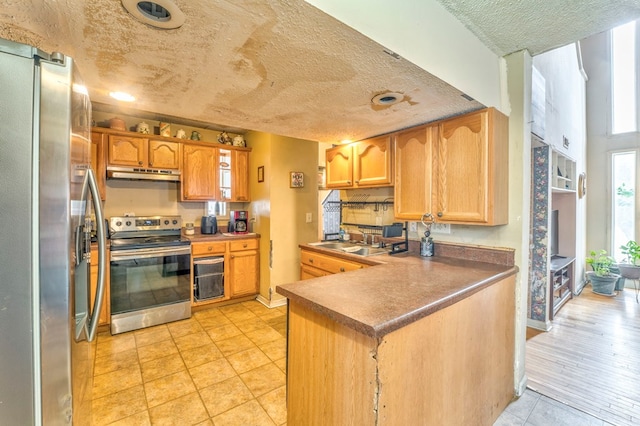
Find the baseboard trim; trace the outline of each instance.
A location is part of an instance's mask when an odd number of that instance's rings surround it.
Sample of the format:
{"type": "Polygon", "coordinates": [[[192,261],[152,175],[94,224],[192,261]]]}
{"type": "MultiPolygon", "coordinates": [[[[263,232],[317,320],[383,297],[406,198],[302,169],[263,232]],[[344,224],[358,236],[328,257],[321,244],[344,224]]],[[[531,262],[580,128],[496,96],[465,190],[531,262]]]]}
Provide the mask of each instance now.
{"type": "Polygon", "coordinates": [[[269,308],[274,308],[282,306],[284,306],[288,303],[286,298],[281,298],[274,300],[269,301],[269,300],[261,295],[257,295],[259,296],[255,299],[264,305],[269,308]]]}
{"type": "Polygon", "coordinates": [[[528,318],[527,321],[527,327],[529,327],[540,330],[545,331],[545,332],[551,330],[553,324],[549,321],[543,321],[533,320],[528,318]]]}
{"type": "Polygon", "coordinates": [[[527,383],[528,379],[526,375],[526,373],[521,379],[517,386],[515,390],[516,392],[516,396],[519,397],[523,395],[527,387],[527,383]]]}

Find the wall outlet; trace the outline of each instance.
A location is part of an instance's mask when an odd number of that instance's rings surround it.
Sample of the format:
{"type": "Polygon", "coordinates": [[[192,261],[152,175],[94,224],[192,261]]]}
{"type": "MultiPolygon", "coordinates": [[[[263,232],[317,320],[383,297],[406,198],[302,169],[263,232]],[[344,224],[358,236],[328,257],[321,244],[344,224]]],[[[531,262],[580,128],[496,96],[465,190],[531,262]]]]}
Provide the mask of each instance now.
{"type": "Polygon", "coordinates": [[[434,234],[449,234],[451,233],[450,224],[434,223],[431,226],[431,232],[434,234]]]}
{"type": "Polygon", "coordinates": [[[414,233],[417,232],[417,223],[415,222],[409,222],[409,231],[414,233]]]}
{"type": "Polygon", "coordinates": [[[312,221],[312,213],[306,213],[306,223],[311,223],[312,221]]]}

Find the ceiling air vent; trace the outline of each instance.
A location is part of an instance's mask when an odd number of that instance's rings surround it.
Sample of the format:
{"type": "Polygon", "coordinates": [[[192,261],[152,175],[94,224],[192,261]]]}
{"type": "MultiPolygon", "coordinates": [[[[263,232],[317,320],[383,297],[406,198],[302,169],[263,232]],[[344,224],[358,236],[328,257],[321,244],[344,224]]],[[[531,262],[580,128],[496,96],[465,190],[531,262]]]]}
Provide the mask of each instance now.
{"type": "Polygon", "coordinates": [[[185,21],[185,14],[170,0],[143,1],[135,0],[121,0],[123,6],[130,14],[143,23],[156,28],[165,29],[174,29],[182,26],[185,21]]]}

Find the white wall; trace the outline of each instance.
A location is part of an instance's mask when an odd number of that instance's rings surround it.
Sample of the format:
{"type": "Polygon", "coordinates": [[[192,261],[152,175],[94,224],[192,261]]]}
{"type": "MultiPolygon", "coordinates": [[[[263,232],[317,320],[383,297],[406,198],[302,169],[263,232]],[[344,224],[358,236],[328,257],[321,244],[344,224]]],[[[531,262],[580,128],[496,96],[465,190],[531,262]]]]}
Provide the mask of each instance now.
{"type": "Polygon", "coordinates": [[[509,102],[503,87],[506,81],[500,71],[505,61],[492,52],[458,20],[435,0],[407,1],[331,0],[305,0],[309,3],[331,15],[411,62],[474,98],[486,106],[492,106],[508,114],[509,102]]]}
{"type": "Polygon", "coordinates": [[[610,80],[609,33],[605,32],[593,36],[583,41],[582,46],[584,64],[589,79],[587,83],[587,223],[588,230],[587,239],[587,249],[592,250],[605,249],[612,253],[610,232],[611,214],[609,178],[611,172],[609,155],[613,152],[640,148],[640,133],[636,132],[618,135],[610,135],[610,115],[611,101],[610,80]]]}
{"type": "MultiPolygon", "coordinates": [[[[545,79],[546,87],[545,114],[546,133],[544,141],[557,151],[576,161],[576,179],[579,174],[587,171],[586,124],[586,83],[581,68],[579,53],[575,44],[571,44],[533,57],[533,64],[545,79]],[[569,147],[563,146],[563,138],[568,138],[569,147]]],[[[574,271],[576,279],[576,288],[580,288],[584,282],[586,242],[587,197],[580,199],[577,194],[553,194],[553,209],[560,209],[561,214],[560,233],[560,255],[576,256],[574,271]],[[566,245],[567,240],[576,241],[573,247],[566,245]],[[567,219],[565,211],[570,214],[567,219]]]]}

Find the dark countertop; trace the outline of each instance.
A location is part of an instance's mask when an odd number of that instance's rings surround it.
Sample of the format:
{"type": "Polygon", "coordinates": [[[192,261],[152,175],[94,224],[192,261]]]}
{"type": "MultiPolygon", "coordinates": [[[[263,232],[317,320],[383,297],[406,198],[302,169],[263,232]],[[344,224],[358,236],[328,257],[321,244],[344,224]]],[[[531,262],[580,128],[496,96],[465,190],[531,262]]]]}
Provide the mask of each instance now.
{"type": "Polygon", "coordinates": [[[195,242],[210,242],[231,240],[238,239],[243,239],[260,238],[260,235],[256,233],[236,234],[222,233],[220,229],[218,233],[214,234],[202,234],[199,227],[194,227],[194,235],[186,235],[183,227],[182,236],[189,239],[192,243],[195,242]]]}
{"type": "Polygon", "coordinates": [[[371,264],[368,268],[276,286],[276,292],[302,305],[370,337],[378,338],[466,298],[491,284],[517,273],[518,269],[513,264],[513,250],[472,247],[450,244],[435,249],[436,257],[421,257],[413,251],[395,255],[382,255],[363,257],[302,244],[302,248],[371,264]],[[491,262],[475,260],[479,257],[488,258],[491,262]],[[448,256],[438,255],[439,250],[448,256]]]}

